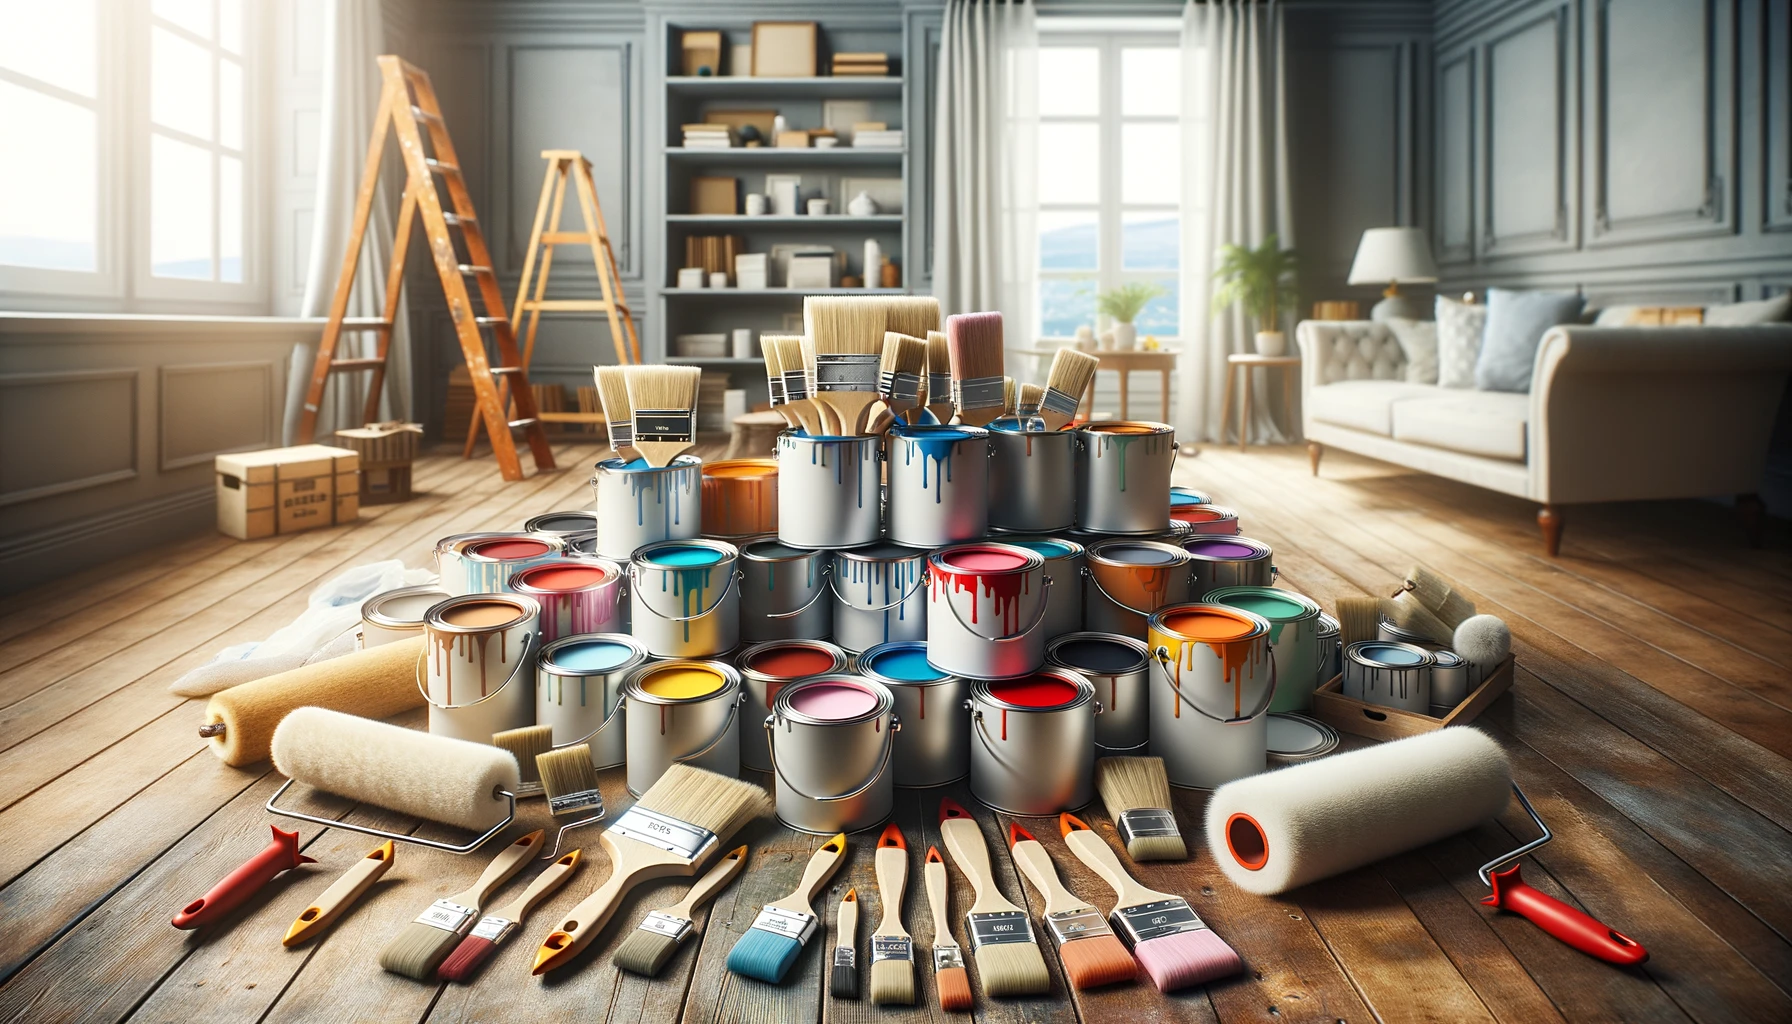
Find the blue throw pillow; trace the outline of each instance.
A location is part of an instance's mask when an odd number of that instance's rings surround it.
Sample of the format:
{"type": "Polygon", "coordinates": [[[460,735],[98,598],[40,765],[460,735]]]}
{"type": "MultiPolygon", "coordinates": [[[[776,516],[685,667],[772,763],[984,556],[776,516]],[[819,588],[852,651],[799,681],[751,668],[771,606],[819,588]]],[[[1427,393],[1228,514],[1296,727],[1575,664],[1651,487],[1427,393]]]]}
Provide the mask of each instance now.
{"type": "Polygon", "coordinates": [[[1543,335],[1554,325],[1577,323],[1584,303],[1583,296],[1573,293],[1513,291],[1491,287],[1487,296],[1487,316],[1483,342],[1475,367],[1475,386],[1481,390],[1524,393],[1530,390],[1535,357],[1543,335]]]}

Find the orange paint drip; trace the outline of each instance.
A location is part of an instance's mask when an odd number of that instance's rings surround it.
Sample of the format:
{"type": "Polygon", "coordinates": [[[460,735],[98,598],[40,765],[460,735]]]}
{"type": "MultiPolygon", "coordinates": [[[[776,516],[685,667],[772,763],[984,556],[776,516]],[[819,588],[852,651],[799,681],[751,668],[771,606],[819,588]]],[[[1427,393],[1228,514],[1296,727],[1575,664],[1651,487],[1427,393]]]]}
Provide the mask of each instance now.
{"type": "Polygon", "coordinates": [[[1152,639],[1153,645],[1171,647],[1175,650],[1177,670],[1176,681],[1178,689],[1173,704],[1173,717],[1180,718],[1182,676],[1184,672],[1193,672],[1199,648],[1206,647],[1221,660],[1224,682],[1234,689],[1234,718],[1242,716],[1242,684],[1247,668],[1254,672],[1266,659],[1268,646],[1264,641],[1265,636],[1250,619],[1218,608],[1192,608],[1164,615],[1160,621],[1162,633],[1152,639]]]}

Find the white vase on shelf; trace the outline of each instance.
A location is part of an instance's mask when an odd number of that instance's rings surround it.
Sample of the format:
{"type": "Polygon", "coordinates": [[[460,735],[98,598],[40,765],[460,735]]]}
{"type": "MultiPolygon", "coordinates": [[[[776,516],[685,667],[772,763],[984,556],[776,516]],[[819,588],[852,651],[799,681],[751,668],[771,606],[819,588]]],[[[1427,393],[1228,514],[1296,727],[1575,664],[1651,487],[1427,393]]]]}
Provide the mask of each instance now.
{"type": "Polygon", "coordinates": [[[1283,331],[1275,330],[1273,331],[1258,331],[1255,335],[1254,342],[1257,355],[1268,357],[1282,356],[1286,350],[1286,339],[1283,331]]]}
{"type": "Polygon", "coordinates": [[[875,215],[878,211],[877,203],[869,195],[868,191],[861,190],[848,204],[847,211],[851,216],[866,217],[875,215]]]}
{"type": "Polygon", "coordinates": [[[1137,343],[1137,333],[1136,326],[1131,322],[1122,321],[1115,324],[1112,330],[1115,338],[1115,348],[1122,350],[1131,350],[1135,348],[1137,343]]]}

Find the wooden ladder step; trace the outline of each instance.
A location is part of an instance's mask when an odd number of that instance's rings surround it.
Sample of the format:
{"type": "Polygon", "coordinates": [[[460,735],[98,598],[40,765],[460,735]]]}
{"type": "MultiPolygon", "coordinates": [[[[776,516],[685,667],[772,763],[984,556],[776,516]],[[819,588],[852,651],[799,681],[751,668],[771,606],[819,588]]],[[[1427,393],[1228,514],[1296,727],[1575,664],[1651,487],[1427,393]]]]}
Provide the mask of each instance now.
{"type": "Polygon", "coordinates": [[[524,372],[524,368],[519,366],[494,366],[489,368],[489,372],[495,376],[503,376],[520,374],[524,372]]]}
{"type": "Polygon", "coordinates": [[[392,323],[382,318],[372,317],[360,317],[358,318],[344,318],[339,325],[339,329],[345,331],[379,331],[390,330],[392,323]]]}
{"type": "Polygon", "coordinates": [[[385,366],[386,360],[382,358],[373,357],[371,358],[334,359],[330,363],[331,372],[348,372],[369,370],[385,366]]]}
{"type": "Polygon", "coordinates": [[[458,165],[446,163],[433,158],[424,158],[423,163],[432,172],[446,176],[459,176],[462,172],[458,165]]]}
{"type": "Polygon", "coordinates": [[[523,310],[532,310],[570,312],[609,312],[613,306],[620,309],[620,305],[600,300],[526,300],[522,305],[523,310]]]}
{"type": "Polygon", "coordinates": [[[591,244],[590,236],[582,232],[558,231],[554,232],[544,232],[541,237],[543,243],[551,245],[572,244],[587,245],[591,244]]]}
{"type": "Polygon", "coordinates": [[[514,430],[529,427],[537,424],[541,421],[536,417],[531,417],[508,421],[508,426],[514,430]]]}
{"type": "Polygon", "coordinates": [[[482,316],[474,318],[475,326],[480,328],[493,327],[503,323],[507,322],[505,317],[482,316]]]}
{"type": "Polygon", "coordinates": [[[469,276],[488,275],[492,274],[492,268],[486,265],[468,264],[460,264],[456,267],[462,275],[469,276]]]}

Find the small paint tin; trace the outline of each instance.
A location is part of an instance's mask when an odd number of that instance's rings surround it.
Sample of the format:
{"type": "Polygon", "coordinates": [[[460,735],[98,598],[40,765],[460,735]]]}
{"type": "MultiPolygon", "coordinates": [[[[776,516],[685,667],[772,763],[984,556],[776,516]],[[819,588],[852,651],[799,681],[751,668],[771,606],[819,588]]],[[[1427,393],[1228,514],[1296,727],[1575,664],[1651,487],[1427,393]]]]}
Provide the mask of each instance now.
{"type": "Polygon", "coordinates": [[[532,517],[523,524],[523,531],[530,533],[543,533],[559,536],[566,545],[569,552],[576,550],[594,552],[598,529],[596,513],[584,510],[565,510],[546,513],[532,517]]]}
{"type": "Polygon", "coordinates": [[[1213,789],[1225,783],[1262,772],[1267,764],[1267,712],[1276,687],[1275,666],[1270,653],[1270,622],[1251,612],[1218,604],[1190,603],[1170,606],[1151,615],[1147,644],[1152,656],[1155,682],[1151,690],[1151,754],[1163,758],[1170,784],[1186,788],[1213,789]]]}
{"type": "Polygon", "coordinates": [[[1078,438],[1075,498],[1078,529],[1105,534],[1152,534],[1163,532],[1170,500],[1170,478],[1176,454],[1174,431],[1168,424],[1130,421],[1105,421],[1086,424],[1075,431],[1078,438]]]}
{"type": "Polygon", "coordinates": [[[702,536],[730,540],[776,533],[778,528],[778,461],[769,457],[726,460],[703,464],[701,482],[702,536]]]}
{"type": "Polygon", "coordinates": [[[1341,628],[1337,619],[1330,614],[1322,612],[1318,629],[1319,655],[1315,685],[1316,689],[1339,675],[1342,670],[1342,657],[1341,628]]]}
{"type": "Polygon", "coordinates": [[[452,596],[432,606],[424,616],[424,647],[418,668],[419,686],[428,701],[428,733],[490,745],[492,734],[534,724],[535,710],[528,678],[519,683],[516,678],[532,667],[538,646],[540,607],[532,598],[519,594],[493,593],[452,596]]]}
{"type": "Polygon", "coordinates": [[[990,432],[980,427],[952,425],[908,425],[897,423],[888,432],[887,536],[891,542],[914,547],[931,548],[979,539],[987,533],[991,496],[989,478],[990,432]]]}
{"type": "Polygon", "coordinates": [[[636,550],[629,565],[632,632],[654,657],[666,658],[704,658],[724,653],[739,645],[738,549],[723,541],[694,539],[652,543],[636,550]]]}
{"type": "Polygon", "coordinates": [[[1379,618],[1377,626],[1377,638],[1386,642],[1408,644],[1433,652],[1446,649],[1445,645],[1425,634],[1417,631],[1404,628],[1385,618],[1379,618]]]}
{"type": "Polygon", "coordinates": [[[1244,586],[1268,587],[1273,585],[1275,576],[1270,545],[1245,537],[1224,537],[1197,536],[1184,539],[1182,547],[1190,556],[1189,588],[1190,600],[1203,602],[1210,591],[1223,587],[1244,586]]]}
{"type": "Polygon", "coordinates": [[[1145,643],[1133,637],[1096,632],[1078,632],[1047,641],[1046,666],[1071,670],[1090,680],[1104,711],[1095,720],[1096,757],[1143,755],[1150,738],[1150,658],[1145,643]]]}
{"type": "Polygon", "coordinates": [[[1267,717],[1267,753],[1269,762],[1276,765],[1293,764],[1322,757],[1335,751],[1340,742],[1340,736],[1335,729],[1320,720],[1299,714],[1271,712],[1267,717]]]}
{"type": "Polygon", "coordinates": [[[1422,714],[1430,714],[1432,669],[1436,662],[1435,653],[1412,644],[1381,640],[1355,642],[1345,649],[1342,688],[1343,695],[1364,702],[1422,714]]]}
{"type": "Polygon", "coordinates": [[[795,681],[815,676],[836,674],[846,671],[847,657],[837,646],[822,640],[774,640],[750,646],[741,651],[734,661],[743,679],[745,698],[740,760],[743,767],[765,772],[773,771],[765,732],[752,728],[752,723],[761,721],[769,714],[781,690],[795,681]]]}
{"type": "Polygon", "coordinates": [[[1096,717],[1103,712],[1091,681],[1074,672],[1058,668],[1047,668],[1016,678],[972,681],[969,700],[972,735],[969,789],[977,800],[992,808],[1021,816],[1046,816],[1081,807],[1092,799],[1096,717]]]}
{"type": "Polygon", "coordinates": [[[776,815],[781,822],[798,831],[821,835],[859,832],[882,825],[891,815],[894,799],[892,770],[895,738],[902,727],[891,691],[877,682],[844,673],[805,679],[782,688],[763,724],[773,764],[776,815]]]}
{"type": "Polygon", "coordinates": [[[833,549],[857,547],[877,542],[882,532],[881,501],[880,438],[874,436],[852,437],[815,437],[786,430],[778,437],[778,463],[779,539],[798,548],[833,549]]]}
{"type": "Polygon", "coordinates": [[[888,642],[924,640],[927,636],[926,553],[887,542],[833,553],[828,585],[833,593],[833,640],[842,648],[854,654],[888,642]]]}
{"type": "Polygon", "coordinates": [[[735,779],[739,773],[739,709],[745,698],[740,675],[732,666],[716,661],[681,659],[650,662],[635,669],[622,687],[626,738],[627,786],[631,795],[639,797],[674,763],[684,763],[735,779]]]}
{"type": "Polygon", "coordinates": [[[1210,504],[1214,501],[1209,495],[1184,486],[1171,486],[1170,491],[1170,505],[1172,509],[1182,506],[1210,504]]]}
{"type": "Polygon", "coordinates": [[[1123,539],[1099,542],[1088,549],[1084,591],[1084,624],[1089,631],[1144,638],[1149,614],[1162,607],[1188,601],[1190,556],[1181,547],[1160,541],[1123,539]]]}
{"type": "Polygon", "coordinates": [[[970,720],[963,707],[970,690],[967,680],[943,673],[928,663],[923,641],[897,641],[872,647],[858,656],[856,672],[887,687],[896,700],[895,714],[906,724],[895,742],[893,777],[895,786],[921,788],[944,785],[964,778],[969,773],[970,745],[970,720]]]}
{"type": "Polygon", "coordinates": [[[1241,530],[1237,511],[1217,505],[1192,505],[1172,508],[1170,517],[1173,523],[1186,524],[1188,533],[1208,535],[1237,535],[1241,530]]]}
{"type": "Polygon", "coordinates": [[[1431,672],[1430,714],[1437,718],[1445,717],[1467,698],[1472,689],[1470,664],[1454,652],[1446,649],[1432,652],[1435,659],[1431,672]]]}
{"type": "Polygon", "coordinates": [[[1084,597],[1081,582],[1086,562],[1086,553],[1083,546],[1074,541],[1053,537],[1003,535],[998,538],[1000,542],[1028,549],[1040,555],[1044,561],[1044,573],[1055,581],[1047,595],[1047,609],[1041,631],[1047,642],[1058,636],[1081,631],[1084,627],[1084,597]]]}
{"type": "Polygon", "coordinates": [[[428,609],[451,595],[433,585],[422,585],[391,590],[370,596],[361,604],[361,648],[366,649],[421,635],[425,616],[428,609]]]}
{"type": "Polygon", "coordinates": [[[615,723],[623,716],[621,694],[624,684],[633,671],[650,659],[645,647],[628,634],[611,632],[563,637],[542,647],[536,667],[536,724],[552,727],[551,745],[558,748],[588,742],[594,767],[603,768],[624,764],[626,757],[626,730],[615,723]]]}
{"type": "Polygon", "coordinates": [[[1036,673],[1044,661],[1043,624],[1050,578],[1043,573],[1044,559],[1034,551],[1006,544],[984,542],[947,547],[928,555],[927,649],[929,662],[943,672],[973,679],[1003,679],[1036,673]]]}
{"type": "Polygon", "coordinates": [[[1075,491],[1064,484],[1074,478],[1076,459],[1074,431],[1026,429],[1020,420],[1008,416],[988,424],[991,451],[988,506],[989,526],[992,530],[1027,533],[1045,533],[1071,529],[1075,523],[1075,491]]]}
{"type": "Polygon", "coordinates": [[[780,639],[818,639],[832,635],[834,604],[827,585],[832,561],[828,552],[791,547],[771,535],[743,542],[740,546],[741,591],[740,640],[748,644],[780,639]]]}
{"type": "Polygon", "coordinates": [[[695,455],[678,455],[667,467],[651,467],[643,460],[606,459],[597,463],[592,480],[599,528],[596,554],[622,561],[628,559],[641,546],[669,540],[697,538],[701,525],[701,503],[700,498],[701,462],[695,455]]]}
{"type": "Polygon", "coordinates": [[[441,589],[453,595],[502,593],[506,591],[512,577],[524,568],[563,558],[567,547],[562,538],[549,534],[505,533],[470,533],[450,536],[439,540],[434,549],[441,589]]]}
{"type": "Polygon", "coordinates": [[[1260,616],[1271,624],[1270,641],[1278,680],[1276,694],[1270,708],[1271,712],[1307,711],[1312,707],[1314,686],[1306,681],[1317,679],[1320,652],[1319,631],[1321,610],[1318,604],[1305,596],[1286,589],[1270,587],[1222,587],[1208,592],[1205,601],[1244,609],[1260,616]]]}
{"type": "Polygon", "coordinates": [[[520,571],[510,578],[508,589],[534,598],[542,608],[541,640],[545,644],[573,634],[629,632],[628,605],[624,602],[623,569],[614,561],[593,557],[544,562],[520,571]]]}

